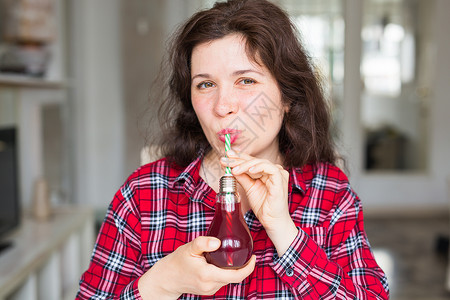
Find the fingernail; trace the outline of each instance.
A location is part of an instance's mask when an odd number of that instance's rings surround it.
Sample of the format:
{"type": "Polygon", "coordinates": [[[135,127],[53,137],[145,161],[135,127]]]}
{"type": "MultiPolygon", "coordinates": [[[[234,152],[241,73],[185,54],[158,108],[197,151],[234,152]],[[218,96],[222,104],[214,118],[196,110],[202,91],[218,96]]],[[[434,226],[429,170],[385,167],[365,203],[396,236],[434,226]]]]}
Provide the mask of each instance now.
{"type": "Polygon", "coordinates": [[[239,172],[241,168],[238,166],[235,167],[231,170],[234,172],[239,172]]]}
{"type": "Polygon", "coordinates": [[[211,249],[217,249],[219,247],[220,243],[220,241],[216,239],[212,240],[210,240],[208,244],[211,249]]]}
{"type": "Polygon", "coordinates": [[[234,160],[227,157],[223,157],[222,156],[221,161],[227,164],[233,163],[234,161],[234,160]]]}
{"type": "Polygon", "coordinates": [[[229,150],[225,153],[229,156],[237,156],[236,152],[233,150],[229,150]]]}

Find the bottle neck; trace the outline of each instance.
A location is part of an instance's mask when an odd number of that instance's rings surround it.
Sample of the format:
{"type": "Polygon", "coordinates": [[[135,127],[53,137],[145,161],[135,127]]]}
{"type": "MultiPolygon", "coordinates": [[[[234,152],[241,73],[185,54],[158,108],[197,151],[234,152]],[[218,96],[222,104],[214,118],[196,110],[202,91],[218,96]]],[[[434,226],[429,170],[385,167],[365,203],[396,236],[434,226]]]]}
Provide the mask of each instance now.
{"type": "Polygon", "coordinates": [[[219,181],[219,193],[236,193],[236,180],[234,176],[229,175],[225,175],[221,177],[219,181]]]}
{"type": "Polygon", "coordinates": [[[225,175],[220,178],[219,183],[219,192],[217,195],[217,202],[224,204],[225,203],[231,204],[232,203],[240,203],[239,195],[238,194],[236,188],[236,180],[233,176],[229,175],[225,175]]]}

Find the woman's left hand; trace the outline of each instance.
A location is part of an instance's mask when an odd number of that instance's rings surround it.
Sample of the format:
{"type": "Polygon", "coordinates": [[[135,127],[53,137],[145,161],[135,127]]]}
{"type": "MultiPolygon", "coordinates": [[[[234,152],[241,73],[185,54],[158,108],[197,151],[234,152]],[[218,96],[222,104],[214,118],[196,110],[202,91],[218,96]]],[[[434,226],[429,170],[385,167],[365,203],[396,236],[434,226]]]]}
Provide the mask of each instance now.
{"type": "Polygon", "coordinates": [[[269,237],[275,245],[279,256],[283,254],[291,244],[298,232],[298,230],[289,214],[288,195],[289,172],[284,169],[281,165],[274,164],[268,160],[256,158],[241,152],[227,151],[228,158],[222,158],[221,162],[223,166],[227,166],[231,168],[233,174],[246,193],[248,203],[256,216],[265,229],[269,237]]]}

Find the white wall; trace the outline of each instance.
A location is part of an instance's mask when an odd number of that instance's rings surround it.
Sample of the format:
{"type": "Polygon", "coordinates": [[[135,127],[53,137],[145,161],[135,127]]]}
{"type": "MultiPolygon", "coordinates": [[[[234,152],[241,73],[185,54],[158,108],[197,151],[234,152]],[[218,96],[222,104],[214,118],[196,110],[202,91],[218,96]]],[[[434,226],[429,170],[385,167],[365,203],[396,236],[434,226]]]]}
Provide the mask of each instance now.
{"type": "Polygon", "coordinates": [[[149,119],[154,116],[157,110],[149,105],[149,92],[151,84],[157,76],[160,69],[160,64],[165,52],[166,40],[177,26],[199,8],[202,4],[200,0],[168,0],[164,1],[156,0],[122,0],[121,5],[122,55],[121,59],[123,75],[123,91],[125,104],[124,108],[125,124],[125,173],[132,173],[140,164],[140,153],[145,143],[150,143],[148,135],[153,128],[149,123],[149,119]]]}
{"type": "Polygon", "coordinates": [[[70,45],[72,50],[69,54],[71,68],[70,75],[73,111],[74,138],[73,151],[75,159],[73,163],[75,183],[75,202],[88,204],[104,209],[125,179],[123,172],[123,110],[120,50],[120,0],[71,0],[69,5],[71,34],[72,39],[70,45]]]}
{"type": "MultiPolygon", "coordinates": [[[[132,168],[128,167],[126,155],[135,155],[138,162],[139,153],[125,153],[125,149],[133,149],[133,147],[125,148],[125,143],[142,143],[141,139],[137,141],[130,140],[125,137],[125,106],[128,101],[136,101],[140,99],[124,99],[124,84],[121,50],[121,9],[127,0],[69,0],[69,6],[71,34],[71,43],[70,63],[72,67],[72,95],[74,134],[73,154],[75,158],[73,163],[74,167],[73,176],[75,183],[74,193],[76,203],[86,203],[94,206],[100,212],[105,210],[112,199],[114,194],[130,173],[132,168]]],[[[168,36],[179,23],[190,15],[202,4],[200,0],[169,0],[162,2],[158,0],[145,0],[155,2],[155,7],[164,7],[161,12],[163,23],[156,30],[161,30],[163,35],[168,36]]],[[[159,64],[160,57],[153,57],[149,56],[141,59],[157,59],[159,64]]],[[[147,12],[143,12],[141,16],[148,16],[147,12]]],[[[143,138],[139,135],[134,136],[138,138],[143,138]]],[[[133,5],[142,5],[137,2],[133,5]]]]}

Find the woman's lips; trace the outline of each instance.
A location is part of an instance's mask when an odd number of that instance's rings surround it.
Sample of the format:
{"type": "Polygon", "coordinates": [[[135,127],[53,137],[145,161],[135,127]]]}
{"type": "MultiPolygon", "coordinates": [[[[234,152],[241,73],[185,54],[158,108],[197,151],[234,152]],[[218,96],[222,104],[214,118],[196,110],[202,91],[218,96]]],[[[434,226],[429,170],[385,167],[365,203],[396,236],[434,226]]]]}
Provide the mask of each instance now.
{"type": "Polygon", "coordinates": [[[241,133],[241,130],[233,129],[226,128],[218,132],[217,134],[220,140],[224,143],[225,143],[225,135],[228,134],[230,135],[230,143],[233,144],[238,138],[241,133]]]}

